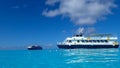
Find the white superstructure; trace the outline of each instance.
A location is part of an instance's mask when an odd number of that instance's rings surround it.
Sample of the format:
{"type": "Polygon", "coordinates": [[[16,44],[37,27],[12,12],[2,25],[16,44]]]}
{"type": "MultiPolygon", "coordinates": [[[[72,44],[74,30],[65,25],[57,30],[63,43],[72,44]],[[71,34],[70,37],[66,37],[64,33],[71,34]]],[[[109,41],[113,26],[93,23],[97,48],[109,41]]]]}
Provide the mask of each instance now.
{"type": "Polygon", "coordinates": [[[113,36],[110,34],[94,34],[86,37],[81,34],[77,35],[76,35],[72,37],[68,37],[62,42],[61,42],[57,44],[64,45],[112,45],[115,46],[113,45],[118,45],[117,38],[118,40],[117,36],[113,36]]]}

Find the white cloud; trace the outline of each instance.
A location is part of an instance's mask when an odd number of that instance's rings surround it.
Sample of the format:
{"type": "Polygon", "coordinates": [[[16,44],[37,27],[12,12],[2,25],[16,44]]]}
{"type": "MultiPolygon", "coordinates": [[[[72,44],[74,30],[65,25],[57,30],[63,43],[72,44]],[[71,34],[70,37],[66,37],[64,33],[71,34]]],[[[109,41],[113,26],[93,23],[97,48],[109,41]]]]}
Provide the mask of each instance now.
{"type": "Polygon", "coordinates": [[[111,12],[112,8],[114,8],[117,6],[114,4],[114,0],[47,0],[46,4],[49,5],[56,5],[54,4],[59,3],[59,7],[57,9],[51,10],[43,11],[43,15],[47,16],[48,17],[54,17],[58,15],[62,15],[66,17],[68,17],[75,23],[79,25],[89,24],[93,24],[97,22],[99,20],[107,15],[113,13],[111,12]]]}
{"type": "Polygon", "coordinates": [[[61,1],[59,0],[47,0],[46,4],[49,5],[54,5],[55,3],[61,1]]]}
{"type": "Polygon", "coordinates": [[[45,11],[44,13],[43,11],[43,15],[47,16],[48,17],[53,17],[59,14],[59,11],[57,10],[53,10],[55,11],[49,11],[49,13],[45,11]]]}

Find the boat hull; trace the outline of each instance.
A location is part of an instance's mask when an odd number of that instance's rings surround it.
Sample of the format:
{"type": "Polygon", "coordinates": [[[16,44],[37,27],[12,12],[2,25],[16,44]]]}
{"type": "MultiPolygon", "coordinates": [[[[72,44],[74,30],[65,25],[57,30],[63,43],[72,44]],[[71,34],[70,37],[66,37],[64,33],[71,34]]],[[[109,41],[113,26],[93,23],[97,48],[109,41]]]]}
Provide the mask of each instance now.
{"type": "Polygon", "coordinates": [[[73,49],[86,48],[90,48],[88,49],[93,48],[95,49],[96,48],[118,48],[120,46],[118,45],[114,45],[116,46],[110,45],[58,45],[57,44],[58,48],[63,49],[73,49]]]}
{"type": "Polygon", "coordinates": [[[38,46],[32,46],[27,48],[29,49],[27,50],[42,50],[42,47],[38,46]]]}
{"type": "Polygon", "coordinates": [[[28,48],[28,50],[42,50],[42,48],[28,48]]]}

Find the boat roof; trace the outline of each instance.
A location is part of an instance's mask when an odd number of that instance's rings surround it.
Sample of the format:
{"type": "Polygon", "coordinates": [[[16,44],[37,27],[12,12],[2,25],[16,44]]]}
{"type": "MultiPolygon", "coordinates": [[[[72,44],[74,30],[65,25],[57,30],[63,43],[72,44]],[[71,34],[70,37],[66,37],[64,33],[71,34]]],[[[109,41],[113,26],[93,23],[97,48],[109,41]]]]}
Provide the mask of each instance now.
{"type": "Polygon", "coordinates": [[[114,34],[90,34],[90,36],[112,36],[114,34]]]}

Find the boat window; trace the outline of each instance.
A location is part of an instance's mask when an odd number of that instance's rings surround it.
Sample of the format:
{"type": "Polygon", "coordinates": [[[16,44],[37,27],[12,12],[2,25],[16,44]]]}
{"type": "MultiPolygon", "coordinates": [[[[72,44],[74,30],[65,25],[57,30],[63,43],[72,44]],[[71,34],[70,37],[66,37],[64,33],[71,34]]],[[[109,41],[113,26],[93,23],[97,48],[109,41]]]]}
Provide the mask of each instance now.
{"type": "Polygon", "coordinates": [[[69,40],[69,44],[70,43],[73,41],[69,40]]]}
{"type": "Polygon", "coordinates": [[[83,35],[82,34],[78,35],[82,37],[83,35]]]}
{"type": "Polygon", "coordinates": [[[96,40],[93,40],[93,42],[96,42],[96,40]]]}
{"type": "Polygon", "coordinates": [[[80,41],[81,40],[77,40],[78,44],[80,41]]]}
{"type": "Polygon", "coordinates": [[[100,41],[101,40],[97,40],[98,44],[100,41]]]}
{"type": "Polygon", "coordinates": [[[86,41],[82,40],[80,41],[84,42],[86,41]]]}
{"type": "Polygon", "coordinates": [[[85,42],[90,42],[87,40],[85,40],[85,42]]]}
{"type": "Polygon", "coordinates": [[[105,40],[103,40],[107,43],[109,41],[105,40]]]}
{"type": "Polygon", "coordinates": [[[89,40],[89,42],[92,42],[92,40],[89,40]]]}
{"type": "Polygon", "coordinates": [[[104,40],[99,40],[102,42],[104,42],[104,40]]]}
{"type": "Polygon", "coordinates": [[[67,42],[71,43],[72,41],[71,40],[67,40],[67,42]]]}
{"type": "Polygon", "coordinates": [[[79,35],[76,35],[76,37],[79,37],[79,35]]]}
{"type": "Polygon", "coordinates": [[[65,41],[68,42],[68,40],[65,41]]]}
{"type": "Polygon", "coordinates": [[[85,40],[88,42],[89,42],[89,40],[85,40]]]}

